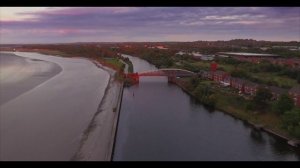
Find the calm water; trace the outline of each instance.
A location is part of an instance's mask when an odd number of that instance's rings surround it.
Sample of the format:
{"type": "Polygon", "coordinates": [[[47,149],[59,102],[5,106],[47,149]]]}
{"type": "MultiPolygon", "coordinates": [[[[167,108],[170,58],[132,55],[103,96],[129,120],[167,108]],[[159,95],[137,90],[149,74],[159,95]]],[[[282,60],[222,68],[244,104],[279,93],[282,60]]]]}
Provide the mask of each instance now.
{"type": "MultiPolygon", "coordinates": [[[[204,161],[213,161],[226,160],[224,161],[249,160],[253,161],[260,160],[266,161],[279,160],[300,160],[300,152],[287,145],[285,141],[271,136],[266,133],[254,130],[243,122],[223,113],[219,111],[210,111],[200,104],[195,101],[188,95],[175,85],[168,84],[166,78],[162,77],[145,77],[140,80],[140,84],[124,89],[122,105],[119,121],[116,144],[113,159],[117,161],[145,160],[160,161],[173,161],[177,160],[182,161],[186,160],[191,161],[195,160],[204,161]]],[[[138,58],[128,56],[133,63],[135,72],[156,69],[154,66],[138,58]]]]}
{"type": "MultiPolygon", "coordinates": [[[[96,67],[93,63],[85,59],[73,58],[66,58],[27,52],[15,52],[16,55],[21,56],[25,59],[41,60],[54,63],[61,67],[61,72],[32,88],[32,87],[21,94],[16,96],[12,99],[0,105],[0,161],[63,161],[70,160],[76,153],[79,148],[85,131],[96,112],[104,94],[109,78],[109,74],[105,71],[96,67]]],[[[32,74],[40,74],[45,75],[50,73],[44,69],[46,64],[38,68],[32,68],[34,63],[30,62],[25,65],[12,63],[12,67],[19,67],[24,71],[28,69],[38,71],[32,74]]],[[[19,81],[11,80],[11,84],[16,88],[21,87],[25,84],[19,81]]],[[[9,71],[9,74],[17,74],[19,78],[25,75],[21,76],[18,68],[14,68],[9,71]]],[[[4,79],[11,79],[11,75],[6,75],[10,78],[1,78],[4,79]]],[[[26,76],[29,76],[33,73],[27,73],[26,76]]],[[[27,77],[29,80],[33,77],[27,77]]],[[[0,84],[5,83],[3,80],[0,84]]]]}
{"type": "Polygon", "coordinates": [[[8,53],[0,52],[0,106],[5,103],[13,99],[23,93],[34,88],[35,87],[61,72],[62,68],[57,64],[48,61],[44,61],[36,59],[32,59],[18,56],[12,53],[8,53]]]}

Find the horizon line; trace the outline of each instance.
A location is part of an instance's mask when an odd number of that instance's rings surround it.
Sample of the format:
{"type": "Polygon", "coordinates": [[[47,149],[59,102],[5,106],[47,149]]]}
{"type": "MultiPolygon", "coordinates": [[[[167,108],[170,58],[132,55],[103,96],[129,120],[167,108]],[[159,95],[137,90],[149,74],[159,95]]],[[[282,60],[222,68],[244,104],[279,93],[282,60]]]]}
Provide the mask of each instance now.
{"type": "Polygon", "coordinates": [[[0,43],[0,45],[29,45],[46,44],[66,44],[83,43],[171,43],[178,42],[176,43],[193,42],[200,42],[198,41],[207,42],[215,42],[222,41],[227,42],[225,41],[240,40],[251,40],[263,42],[295,42],[299,43],[300,41],[293,40],[287,41],[283,40],[281,41],[277,40],[271,41],[273,40],[263,40],[249,39],[245,38],[247,39],[240,39],[222,40],[205,40],[187,41],[98,41],[82,42],[78,41],[80,42],[51,42],[33,43],[0,43]]]}

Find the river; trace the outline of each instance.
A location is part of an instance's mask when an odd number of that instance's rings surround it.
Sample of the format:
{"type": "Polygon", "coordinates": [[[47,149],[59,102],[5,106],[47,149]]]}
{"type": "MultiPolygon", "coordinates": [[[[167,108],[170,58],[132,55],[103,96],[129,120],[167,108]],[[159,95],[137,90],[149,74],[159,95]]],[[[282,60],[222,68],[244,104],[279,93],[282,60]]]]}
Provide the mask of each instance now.
{"type": "MultiPolygon", "coordinates": [[[[175,85],[168,83],[166,77],[141,77],[139,84],[128,88],[124,88],[116,139],[113,160],[116,161],[291,161],[300,160],[300,154],[298,150],[290,146],[283,140],[261,131],[254,130],[251,126],[220,111],[216,110],[212,111],[207,109],[201,104],[197,102],[175,85]]],[[[127,57],[132,61],[134,68],[134,72],[138,72],[157,69],[154,66],[139,58],[126,55],[122,55],[127,57]]]]}

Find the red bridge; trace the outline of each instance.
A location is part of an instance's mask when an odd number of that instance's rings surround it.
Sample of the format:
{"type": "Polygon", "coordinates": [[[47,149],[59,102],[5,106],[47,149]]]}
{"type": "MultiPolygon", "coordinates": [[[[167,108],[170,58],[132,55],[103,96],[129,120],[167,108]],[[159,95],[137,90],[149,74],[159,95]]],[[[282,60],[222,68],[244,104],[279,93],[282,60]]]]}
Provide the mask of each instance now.
{"type": "Polygon", "coordinates": [[[157,70],[149,71],[134,73],[130,73],[126,74],[126,77],[128,77],[132,79],[137,82],[139,81],[139,77],[144,76],[167,76],[168,78],[181,77],[188,77],[196,75],[196,73],[187,70],[181,69],[159,69],[157,70]]]}

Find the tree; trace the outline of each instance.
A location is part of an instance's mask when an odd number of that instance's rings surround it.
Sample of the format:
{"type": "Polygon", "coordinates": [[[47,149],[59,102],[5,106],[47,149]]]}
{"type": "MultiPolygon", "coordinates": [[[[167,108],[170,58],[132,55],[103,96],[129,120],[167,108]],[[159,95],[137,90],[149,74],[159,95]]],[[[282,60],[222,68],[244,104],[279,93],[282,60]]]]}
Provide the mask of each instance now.
{"type": "Polygon", "coordinates": [[[255,106],[253,102],[248,102],[246,105],[246,111],[248,111],[255,110],[255,106]]]}
{"type": "Polygon", "coordinates": [[[283,127],[292,135],[298,138],[300,138],[300,109],[298,108],[294,108],[293,110],[285,112],[283,116],[283,127]]]}
{"type": "Polygon", "coordinates": [[[208,86],[207,86],[200,84],[193,90],[193,94],[199,99],[201,99],[204,95],[205,97],[208,90],[208,86]]]}
{"type": "Polygon", "coordinates": [[[300,72],[297,77],[297,81],[300,85],[300,72]]]}
{"type": "Polygon", "coordinates": [[[216,101],[216,97],[213,92],[211,88],[208,84],[201,84],[201,83],[194,89],[193,93],[196,97],[197,99],[203,103],[212,107],[214,107],[216,101]]]}
{"type": "Polygon", "coordinates": [[[283,114],[284,112],[292,110],[294,107],[294,103],[292,98],[287,94],[282,94],[276,102],[275,101],[274,107],[274,111],[280,114],[283,114]]]}
{"type": "Polygon", "coordinates": [[[270,101],[272,97],[272,94],[270,90],[264,87],[259,87],[257,90],[256,94],[253,99],[253,101],[256,107],[256,109],[265,109],[268,104],[268,101],[270,101]]]}
{"type": "Polygon", "coordinates": [[[200,81],[200,78],[196,77],[198,76],[194,76],[190,78],[189,81],[189,85],[191,90],[194,90],[198,85],[200,81]]]}
{"type": "Polygon", "coordinates": [[[250,76],[245,70],[239,69],[236,68],[236,69],[231,72],[231,76],[233,77],[244,78],[249,78],[250,76]]]}

